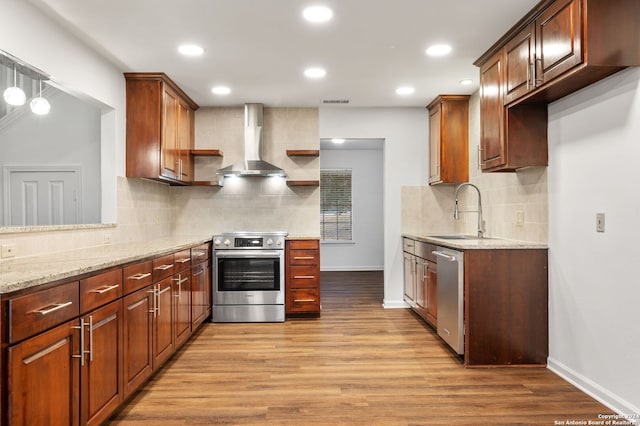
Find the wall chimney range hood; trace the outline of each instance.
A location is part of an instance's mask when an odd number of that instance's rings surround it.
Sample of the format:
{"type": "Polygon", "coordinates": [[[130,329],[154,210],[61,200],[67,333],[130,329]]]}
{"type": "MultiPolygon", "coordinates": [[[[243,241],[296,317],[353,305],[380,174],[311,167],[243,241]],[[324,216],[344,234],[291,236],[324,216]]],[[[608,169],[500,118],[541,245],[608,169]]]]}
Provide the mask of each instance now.
{"type": "Polygon", "coordinates": [[[246,103],[245,108],[244,147],[244,159],[232,165],[217,170],[216,174],[227,176],[241,176],[264,177],[275,176],[286,177],[284,170],[272,164],[262,160],[262,146],[263,140],[262,136],[263,124],[263,104],[257,103],[246,103]]]}

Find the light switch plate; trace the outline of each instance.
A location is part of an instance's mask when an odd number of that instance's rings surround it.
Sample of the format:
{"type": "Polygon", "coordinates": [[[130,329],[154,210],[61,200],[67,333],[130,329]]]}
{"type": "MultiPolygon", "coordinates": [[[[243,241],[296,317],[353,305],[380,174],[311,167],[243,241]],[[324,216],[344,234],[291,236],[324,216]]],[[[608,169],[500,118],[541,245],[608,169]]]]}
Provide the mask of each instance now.
{"type": "Polygon", "coordinates": [[[10,258],[15,257],[16,253],[16,244],[3,244],[1,247],[1,257],[4,258],[10,258]]]}
{"type": "Polygon", "coordinates": [[[515,225],[519,227],[525,226],[524,225],[524,212],[523,210],[519,210],[517,211],[516,212],[516,216],[515,225]]]}
{"type": "Polygon", "coordinates": [[[599,232],[605,232],[605,213],[597,213],[596,216],[596,231],[599,232]]]}

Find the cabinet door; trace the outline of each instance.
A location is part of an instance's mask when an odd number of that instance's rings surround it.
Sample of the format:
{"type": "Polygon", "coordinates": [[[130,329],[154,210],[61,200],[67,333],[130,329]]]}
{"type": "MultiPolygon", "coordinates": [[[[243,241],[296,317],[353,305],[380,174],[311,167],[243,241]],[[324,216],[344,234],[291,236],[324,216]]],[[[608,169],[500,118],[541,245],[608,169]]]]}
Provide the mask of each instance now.
{"type": "Polygon", "coordinates": [[[404,253],[404,299],[411,307],[415,306],[415,256],[411,255],[407,253],[404,253]]]}
{"type": "Polygon", "coordinates": [[[170,91],[165,90],[163,94],[163,111],[161,153],[161,175],[168,178],[179,179],[179,175],[178,164],[179,164],[177,139],[178,107],[179,102],[176,96],[170,91]]]}
{"type": "Polygon", "coordinates": [[[483,170],[497,167],[505,163],[504,126],[504,117],[503,88],[502,84],[503,78],[503,60],[502,51],[500,51],[489,60],[481,67],[480,74],[480,97],[481,119],[481,153],[480,157],[481,167],[483,170]]]}
{"type": "Polygon", "coordinates": [[[545,83],[583,62],[582,49],[582,0],[557,0],[543,12],[536,20],[536,82],[538,86],[545,83]]]}
{"type": "Polygon", "coordinates": [[[153,367],[154,369],[161,365],[175,350],[174,329],[174,296],[172,290],[173,286],[172,283],[173,277],[169,277],[156,284],[156,312],[154,322],[154,337],[153,341],[154,345],[153,354],[154,360],[153,367]]]}
{"type": "Polygon", "coordinates": [[[505,105],[519,98],[535,88],[535,70],[534,66],[535,60],[535,25],[529,25],[506,44],[504,49],[505,51],[505,98],[504,103],[505,105]]]}
{"type": "Polygon", "coordinates": [[[8,353],[8,367],[10,371],[8,378],[8,403],[10,411],[10,424],[17,426],[44,425],[79,425],[79,404],[80,360],[74,356],[79,354],[79,340],[78,319],[66,323],[9,348],[8,353]]]}
{"type": "Polygon", "coordinates": [[[84,345],[90,352],[89,356],[85,358],[85,364],[81,371],[81,424],[99,424],[109,416],[123,400],[123,319],[122,300],[118,300],[83,317],[86,323],[89,324],[89,343],[84,345]]]}
{"type": "Polygon", "coordinates": [[[178,119],[177,142],[179,153],[179,179],[185,182],[189,182],[193,180],[193,168],[191,156],[191,151],[193,148],[193,142],[194,138],[193,131],[193,120],[194,122],[193,112],[189,106],[182,102],[178,102],[178,119]]]}
{"type": "Polygon", "coordinates": [[[429,142],[430,155],[429,164],[430,164],[429,171],[429,183],[440,182],[441,152],[441,125],[442,113],[441,104],[438,104],[430,110],[429,125],[429,133],[430,131],[429,142]]]}
{"type": "Polygon", "coordinates": [[[123,298],[124,338],[123,346],[124,350],[124,382],[125,398],[137,389],[152,373],[153,363],[152,341],[153,337],[154,293],[153,286],[148,286],[123,298]]]}
{"type": "Polygon", "coordinates": [[[437,263],[428,261],[426,264],[426,294],[427,292],[426,301],[426,319],[435,327],[437,327],[437,263]]]}
{"type": "Polygon", "coordinates": [[[175,299],[175,319],[174,323],[175,327],[174,333],[175,337],[175,345],[177,347],[186,341],[189,337],[191,333],[191,271],[188,269],[175,275],[173,281],[173,292],[175,299]]]}
{"type": "Polygon", "coordinates": [[[209,297],[210,293],[210,280],[208,263],[205,262],[195,266],[192,270],[191,283],[192,290],[191,295],[192,301],[191,308],[192,330],[195,330],[197,326],[203,322],[208,315],[210,303],[209,297]]]}
{"type": "Polygon", "coordinates": [[[426,274],[427,263],[424,259],[416,258],[416,275],[415,279],[416,283],[416,287],[415,308],[419,313],[422,316],[426,315],[427,299],[427,293],[426,284],[427,272],[426,274]]]}

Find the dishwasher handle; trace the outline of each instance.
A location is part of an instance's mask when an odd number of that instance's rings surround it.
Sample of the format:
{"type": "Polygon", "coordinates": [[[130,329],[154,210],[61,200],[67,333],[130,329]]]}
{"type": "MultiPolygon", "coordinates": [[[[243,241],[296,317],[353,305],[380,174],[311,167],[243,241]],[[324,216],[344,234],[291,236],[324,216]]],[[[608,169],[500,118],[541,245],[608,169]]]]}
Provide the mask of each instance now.
{"type": "Polygon", "coordinates": [[[453,262],[457,261],[456,257],[439,251],[432,251],[432,254],[443,258],[449,261],[453,262]]]}

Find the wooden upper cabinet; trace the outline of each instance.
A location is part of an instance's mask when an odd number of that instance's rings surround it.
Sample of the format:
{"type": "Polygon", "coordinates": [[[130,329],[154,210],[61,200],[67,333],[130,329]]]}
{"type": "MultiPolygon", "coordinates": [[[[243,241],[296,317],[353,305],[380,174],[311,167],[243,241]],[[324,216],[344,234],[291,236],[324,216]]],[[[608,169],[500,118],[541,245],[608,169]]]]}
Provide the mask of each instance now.
{"type": "Polygon", "coordinates": [[[539,3],[508,32],[474,63],[480,67],[481,150],[481,167],[483,171],[513,171],[526,167],[547,166],[547,104],[587,86],[628,66],[640,66],[640,50],[632,40],[640,40],[640,3],[636,0],[546,0],[539,3]]]}
{"type": "Polygon", "coordinates": [[[536,59],[534,86],[539,86],[559,76],[583,62],[582,47],[582,0],[557,0],[539,15],[535,22],[536,59]]]}
{"type": "Polygon", "coordinates": [[[172,81],[164,73],[125,73],[126,83],[126,100],[127,163],[126,167],[127,177],[133,177],[160,180],[173,184],[187,184],[193,180],[193,167],[190,155],[194,145],[194,113],[199,106],[192,100],[172,81]]]}
{"type": "Polygon", "coordinates": [[[504,46],[504,88],[505,94],[504,103],[507,104],[526,94],[535,87],[534,82],[535,62],[535,26],[532,24],[527,26],[504,46]]]}
{"type": "Polygon", "coordinates": [[[440,95],[428,105],[430,130],[429,145],[430,159],[429,184],[468,182],[468,129],[469,95],[440,95]]]}

